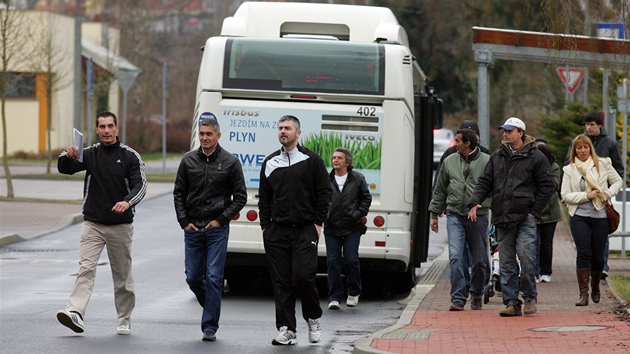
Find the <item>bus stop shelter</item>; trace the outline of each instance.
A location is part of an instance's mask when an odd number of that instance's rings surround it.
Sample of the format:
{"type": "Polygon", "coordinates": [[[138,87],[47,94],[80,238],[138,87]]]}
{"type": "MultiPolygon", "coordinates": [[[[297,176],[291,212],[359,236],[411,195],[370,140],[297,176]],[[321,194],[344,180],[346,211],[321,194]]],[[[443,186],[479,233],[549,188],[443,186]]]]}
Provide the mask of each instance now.
{"type": "MultiPolygon", "coordinates": [[[[522,31],[477,27],[473,27],[473,49],[478,67],[478,123],[480,130],[481,143],[488,147],[489,141],[489,92],[490,82],[488,76],[488,69],[492,67],[494,60],[506,60],[536,62],[566,66],[589,67],[624,70],[630,69],[630,41],[626,40],[550,33],[522,31]]],[[[630,236],[626,229],[626,190],[625,185],[620,197],[616,197],[617,201],[621,200],[622,216],[621,225],[623,230],[612,235],[624,238],[622,242],[622,258],[625,258],[625,238],[630,236]]],[[[624,122],[623,147],[624,166],[627,166],[627,122],[624,122]]],[[[608,107],[608,81],[606,76],[603,85],[603,106],[608,107]]],[[[613,205],[618,205],[614,200],[613,205]]]]}

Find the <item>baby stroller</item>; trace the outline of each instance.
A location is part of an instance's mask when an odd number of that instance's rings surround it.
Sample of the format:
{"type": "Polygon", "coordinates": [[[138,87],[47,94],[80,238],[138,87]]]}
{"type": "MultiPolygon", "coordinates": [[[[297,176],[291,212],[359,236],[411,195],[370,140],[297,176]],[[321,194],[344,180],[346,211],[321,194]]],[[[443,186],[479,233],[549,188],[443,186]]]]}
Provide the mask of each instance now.
{"type": "Polygon", "coordinates": [[[489,302],[489,298],[495,295],[495,292],[501,292],[499,258],[498,243],[496,233],[496,229],[494,225],[490,225],[488,229],[488,233],[490,249],[491,261],[491,274],[489,282],[485,287],[484,296],[484,304],[487,304],[489,302]]]}

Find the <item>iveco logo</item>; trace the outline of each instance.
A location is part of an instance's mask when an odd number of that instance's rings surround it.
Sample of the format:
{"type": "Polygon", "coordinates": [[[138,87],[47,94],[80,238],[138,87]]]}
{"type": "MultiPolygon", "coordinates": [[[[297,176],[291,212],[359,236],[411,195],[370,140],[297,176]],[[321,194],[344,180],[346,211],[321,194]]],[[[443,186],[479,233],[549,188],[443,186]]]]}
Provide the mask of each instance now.
{"type": "Polygon", "coordinates": [[[373,135],[363,134],[346,134],[345,139],[346,137],[346,140],[368,141],[375,141],[376,139],[377,138],[373,135]]]}
{"type": "Polygon", "coordinates": [[[252,117],[256,117],[260,115],[259,110],[255,110],[237,109],[226,109],[223,114],[225,116],[233,116],[252,117]]]}

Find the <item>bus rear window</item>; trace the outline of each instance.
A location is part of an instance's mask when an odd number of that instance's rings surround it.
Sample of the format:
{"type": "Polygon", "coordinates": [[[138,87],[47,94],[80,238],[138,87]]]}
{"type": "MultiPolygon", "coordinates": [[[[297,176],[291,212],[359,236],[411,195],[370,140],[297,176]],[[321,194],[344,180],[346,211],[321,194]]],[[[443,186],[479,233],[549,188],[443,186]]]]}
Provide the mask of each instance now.
{"type": "Polygon", "coordinates": [[[293,91],[379,95],[384,95],[384,45],[364,43],[352,43],[345,41],[321,40],[290,38],[274,39],[229,38],[226,45],[223,88],[282,91],[293,91]]]}

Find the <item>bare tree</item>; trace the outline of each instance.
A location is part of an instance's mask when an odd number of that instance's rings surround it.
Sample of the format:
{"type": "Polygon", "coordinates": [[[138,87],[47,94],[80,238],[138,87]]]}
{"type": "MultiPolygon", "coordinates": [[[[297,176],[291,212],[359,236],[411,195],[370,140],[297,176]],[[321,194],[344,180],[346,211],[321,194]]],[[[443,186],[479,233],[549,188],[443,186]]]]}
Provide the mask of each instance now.
{"type": "Polygon", "coordinates": [[[14,10],[15,0],[0,0],[0,7],[4,8],[0,12],[0,68],[0,113],[2,118],[3,150],[3,164],[7,186],[7,198],[14,198],[14,193],[11,174],[8,162],[7,125],[6,103],[7,95],[11,89],[8,76],[12,74],[12,68],[21,61],[23,52],[21,48],[27,36],[28,27],[25,22],[23,12],[14,10]]]}
{"type": "Polygon", "coordinates": [[[33,13],[34,16],[40,15],[42,18],[40,23],[44,23],[40,30],[32,36],[34,43],[33,51],[29,65],[32,66],[32,70],[41,76],[41,89],[47,99],[47,124],[46,133],[47,163],[46,172],[51,174],[52,155],[51,136],[53,108],[53,94],[72,84],[71,69],[67,61],[62,59],[69,57],[70,49],[55,39],[55,34],[59,32],[58,19],[57,15],[50,13],[33,13]]]}

